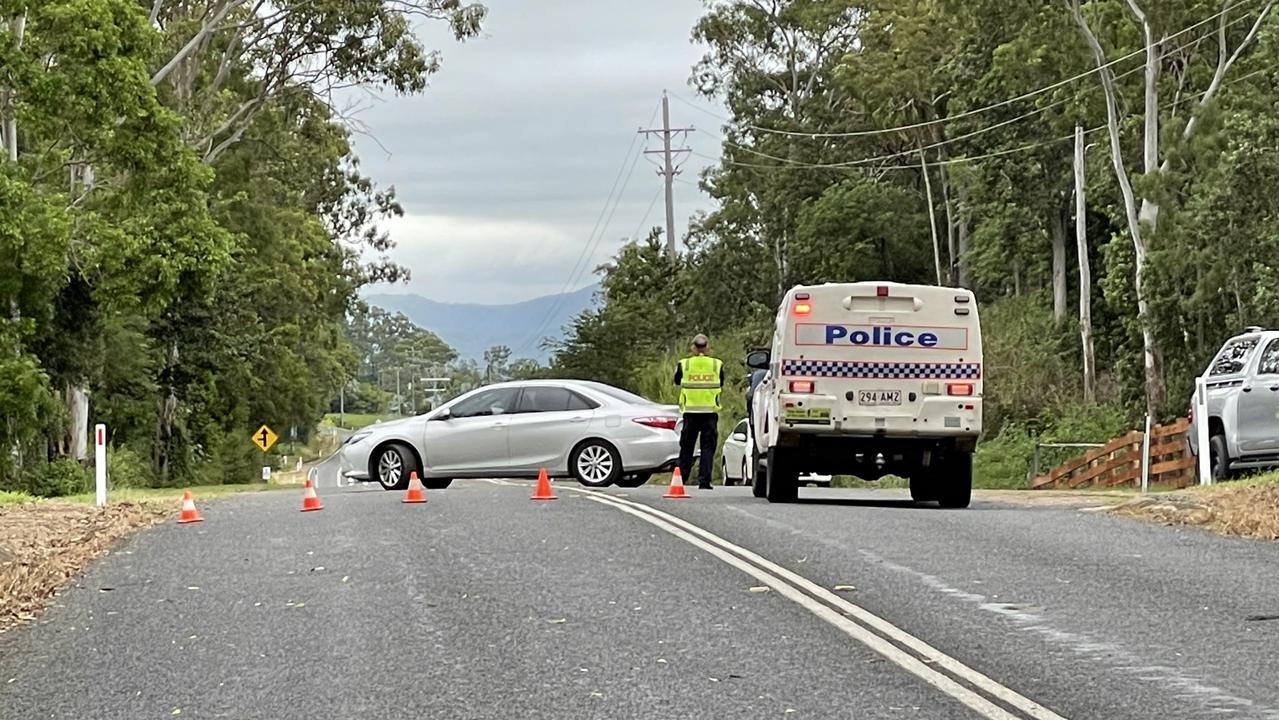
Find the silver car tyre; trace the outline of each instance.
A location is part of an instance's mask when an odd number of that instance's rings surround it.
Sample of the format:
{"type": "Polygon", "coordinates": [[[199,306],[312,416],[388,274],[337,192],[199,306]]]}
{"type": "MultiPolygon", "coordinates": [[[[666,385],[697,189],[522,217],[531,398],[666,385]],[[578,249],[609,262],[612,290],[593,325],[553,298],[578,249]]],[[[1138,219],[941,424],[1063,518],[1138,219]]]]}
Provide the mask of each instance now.
{"type": "Polygon", "coordinates": [[[420,473],[416,456],[409,447],[401,443],[389,443],[376,449],[370,459],[370,477],[374,478],[385,490],[402,490],[408,487],[411,475],[414,471],[420,473]]]}
{"type": "Polygon", "coordinates": [[[614,484],[624,474],[619,452],[610,444],[600,439],[591,439],[579,444],[570,455],[569,468],[573,476],[581,484],[587,487],[605,487],[614,484]]]}

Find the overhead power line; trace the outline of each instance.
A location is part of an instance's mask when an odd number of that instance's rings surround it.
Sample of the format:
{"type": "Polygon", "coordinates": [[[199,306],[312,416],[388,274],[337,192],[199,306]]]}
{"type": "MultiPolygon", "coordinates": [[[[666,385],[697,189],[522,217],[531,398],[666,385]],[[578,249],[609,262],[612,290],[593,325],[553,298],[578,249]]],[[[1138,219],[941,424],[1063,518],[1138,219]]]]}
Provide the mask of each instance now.
{"type": "MultiPolygon", "coordinates": [[[[811,163],[773,155],[731,141],[711,133],[725,145],[738,149],[756,156],[788,164],[811,168],[836,168],[868,165],[913,155],[921,150],[925,151],[937,149],[965,140],[1023,121],[1069,102],[1069,98],[1063,98],[1014,117],[952,137],[917,148],[913,148],[879,156],[835,163],[811,163]]],[[[1187,43],[1160,54],[1159,59],[1168,58],[1192,46],[1195,43],[1187,43]]],[[[1145,68],[1143,64],[1114,76],[1117,80],[1143,71],[1145,68]]],[[[1235,24],[1248,19],[1245,15],[1228,22],[1227,26],[1235,24]]]]}
{"type": "MultiPolygon", "coordinates": [[[[528,335],[512,352],[514,356],[530,347],[539,340],[542,334],[563,305],[565,295],[581,277],[583,271],[590,266],[590,261],[618,205],[639,160],[644,154],[635,150],[641,135],[637,134],[632,137],[620,167],[593,227],[584,244],[560,292],[533,332],[528,335]]],[[[648,124],[651,125],[660,109],[660,102],[655,108],[648,124]]]]}
{"type": "MultiPolygon", "coordinates": [[[[643,227],[650,216],[658,200],[663,194],[664,188],[660,187],[654,195],[648,207],[631,236],[631,240],[638,240],[641,232],[643,232],[643,227]]],[[[686,183],[687,181],[681,180],[677,182],[686,183]]]]}
{"type": "MultiPolygon", "coordinates": [[[[961,156],[934,161],[932,165],[962,165],[987,159],[1029,151],[1075,138],[1072,134],[974,156],[961,156]]],[[[864,169],[863,166],[782,165],[742,162],[717,158],[701,153],[694,152],[694,156],[732,166],[768,170],[799,170],[818,169],[847,171],[864,169]]],[[[917,164],[903,164],[901,165],[875,165],[873,170],[901,170],[918,172],[921,167],[917,164]]],[[[1222,87],[1230,86],[1272,70],[1268,67],[1251,72],[1222,84],[1222,87]]],[[[1103,124],[1084,131],[1085,135],[1105,130],[1107,126],[1103,124]]],[[[1195,98],[1208,94],[1206,90],[1188,97],[1195,98]]],[[[1163,104],[1163,109],[1171,108],[1175,103],[1171,102],[1163,104]]]]}
{"type": "MultiPolygon", "coordinates": [[[[1145,53],[1144,48],[1107,62],[1104,66],[1095,67],[1071,77],[1031,91],[984,106],[941,118],[887,128],[837,132],[813,132],[785,130],[754,125],[744,125],[740,127],[758,132],[813,139],[863,137],[903,132],[947,123],[980,114],[1036,97],[1073,83],[1145,53]]],[[[1207,18],[1169,35],[1164,39],[1171,39],[1210,23],[1240,7],[1256,3],[1261,0],[1239,0],[1207,18]]],[[[678,95],[672,95],[679,101],[698,111],[728,123],[736,122],[731,118],[726,117],[691,102],[678,95]]]]}

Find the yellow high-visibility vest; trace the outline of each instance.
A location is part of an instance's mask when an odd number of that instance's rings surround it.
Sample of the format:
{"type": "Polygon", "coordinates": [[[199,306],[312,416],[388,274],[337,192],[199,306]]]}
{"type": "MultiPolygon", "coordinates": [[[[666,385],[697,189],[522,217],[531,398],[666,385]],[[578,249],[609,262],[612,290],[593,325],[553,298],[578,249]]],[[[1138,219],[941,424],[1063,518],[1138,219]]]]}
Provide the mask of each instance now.
{"type": "Polygon", "coordinates": [[[682,413],[718,413],[721,409],[720,402],[722,361],[706,355],[696,355],[680,360],[681,378],[679,404],[682,413]]]}

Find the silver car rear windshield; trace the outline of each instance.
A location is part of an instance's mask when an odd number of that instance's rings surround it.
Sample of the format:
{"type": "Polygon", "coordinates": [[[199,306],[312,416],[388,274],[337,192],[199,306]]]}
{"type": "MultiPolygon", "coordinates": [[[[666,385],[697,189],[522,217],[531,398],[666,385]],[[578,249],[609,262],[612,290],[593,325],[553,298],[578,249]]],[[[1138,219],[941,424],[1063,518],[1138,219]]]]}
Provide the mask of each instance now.
{"type": "Polygon", "coordinates": [[[618,388],[600,383],[592,382],[583,382],[584,385],[595,391],[626,403],[644,405],[656,405],[656,403],[643,397],[618,388]]]}

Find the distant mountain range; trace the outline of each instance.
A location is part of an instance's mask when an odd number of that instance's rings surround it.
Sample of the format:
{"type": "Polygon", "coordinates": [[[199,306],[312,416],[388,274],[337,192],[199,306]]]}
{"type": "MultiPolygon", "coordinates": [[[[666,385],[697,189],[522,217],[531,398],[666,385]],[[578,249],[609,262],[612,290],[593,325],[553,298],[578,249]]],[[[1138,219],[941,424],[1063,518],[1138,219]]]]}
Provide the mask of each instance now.
{"type": "Polygon", "coordinates": [[[374,294],[363,297],[366,302],[392,312],[402,313],[419,326],[435,333],[456,350],[463,359],[482,360],[484,351],[495,345],[506,345],[513,350],[512,359],[524,357],[545,361],[550,354],[539,346],[544,337],[563,337],[563,328],[578,313],[593,306],[593,296],[599,286],[593,285],[574,292],[541,297],[518,303],[501,305],[439,302],[414,294],[374,294]]]}

